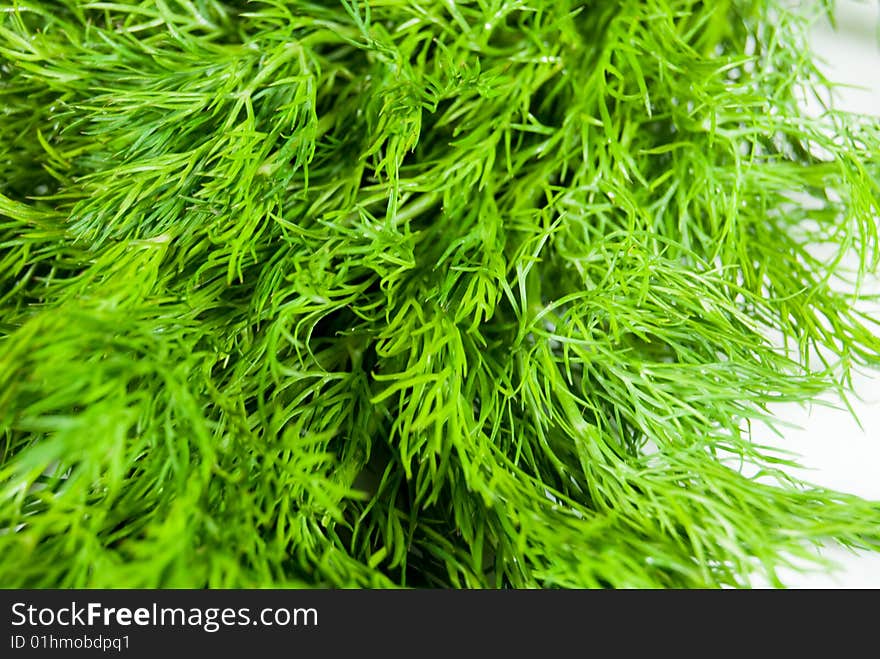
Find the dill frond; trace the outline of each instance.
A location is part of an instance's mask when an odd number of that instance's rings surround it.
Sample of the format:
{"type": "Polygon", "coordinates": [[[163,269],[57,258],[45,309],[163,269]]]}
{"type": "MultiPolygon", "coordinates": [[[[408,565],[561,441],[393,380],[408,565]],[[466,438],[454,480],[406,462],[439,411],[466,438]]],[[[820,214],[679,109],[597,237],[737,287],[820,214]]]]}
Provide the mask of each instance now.
{"type": "Polygon", "coordinates": [[[805,37],[816,12],[775,0],[573,2],[569,0],[130,1],[0,0],[0,582],[9,587],[697,587],[748,586],[806,558],[823,542],[880,549],[880,504],[813,486],[787,475],[794,463],[763,447],[749,422],[772,422],[771,403],[808,401],[831,388],[846,394],[851,370],[879,363],[877,321],[858,312],[859,283],[879,265],[880,125],[835,109],[805,37]],[[814,94],[828,109],[817,119],[803,113],[803,94],[814,94]]]}

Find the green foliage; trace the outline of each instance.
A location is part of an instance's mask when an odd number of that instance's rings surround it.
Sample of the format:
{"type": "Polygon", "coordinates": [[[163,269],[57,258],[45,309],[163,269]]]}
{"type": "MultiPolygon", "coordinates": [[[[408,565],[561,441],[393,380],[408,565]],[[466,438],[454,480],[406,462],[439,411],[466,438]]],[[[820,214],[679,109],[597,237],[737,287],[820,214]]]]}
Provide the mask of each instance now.
{"type": "Polygon", "coordinates": [[[750,420],[773,422],[770,403],[810,400],[827,389],[846,390],[850,369],[878,363],[876,323],[855,311],[860,279],[877,266],[880,154],[879,125],[829,108],[820,119],[804,116],[802,96],[829,97],[805,41],[810,17],[778,0],[634,0],[579,2],[557,0],[140,1],[0,0],[0,584],[31,587],[428,586],[477,587],[747,587],[756,576],[781,586],[776,571],[829,539],[854,547],[880,547],[880,504],[810,486],[785,475],[790,464],[750,435],[750,420]],[[857,255],[858,272],[841,269],[844,254],[857,255]]]}

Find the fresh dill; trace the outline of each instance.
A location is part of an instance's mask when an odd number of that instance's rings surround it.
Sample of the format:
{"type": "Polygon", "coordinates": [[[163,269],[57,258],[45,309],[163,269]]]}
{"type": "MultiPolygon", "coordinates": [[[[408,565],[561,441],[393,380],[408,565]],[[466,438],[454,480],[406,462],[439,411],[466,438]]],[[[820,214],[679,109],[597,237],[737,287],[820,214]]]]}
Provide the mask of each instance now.
{"type": "Polygon", "coordinates": [[[300,0],[0,0],[0,582],[9,587],[746,587],[806,558],[823,542],[880,549],[880,504],[809,485],[787,475],[792,462],[762,447],[749,422],[773,422],[771,403],[809,401],[828,389],[846,393],[851,370],[879,362],[877,322],[857,311],[860,281],[879,264],[880,125],[836,110],[808,47],[808,28],[819,12],[776,0],[344,0],[323,3],[300,0]],[[820,99],[827,111],[813,119],[802,110],[805,93],[820,99]],[[846,254],[856,254],[857,272],[840,267],[846,254]]]}

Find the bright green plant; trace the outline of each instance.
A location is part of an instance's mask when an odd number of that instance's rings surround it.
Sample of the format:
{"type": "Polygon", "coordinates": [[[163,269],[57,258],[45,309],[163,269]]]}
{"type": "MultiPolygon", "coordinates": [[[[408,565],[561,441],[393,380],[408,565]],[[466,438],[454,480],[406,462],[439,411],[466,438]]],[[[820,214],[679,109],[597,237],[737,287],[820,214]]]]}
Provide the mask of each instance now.
{"type": "Polygon", "coordinates": [[[780,0],[342,0],[338,2],[175,0],[0,0],[0,584],[33,587],[200,586],[709,587],[778,581],[778,568],[811,556],[818,542],[880,549],[880,504],[805,484],[785,474],[792,463],[762,446],[749,421],[773,422],[771,403],[811,400],[825,390],[847,390],[851,369],[878,363],[876,324],[856,311],[860,282],[878,263],[880,132],[878,124],[834,110],[806,42],[811,15],[780,0]],[[827,113],[811,119],[802,110],[806,93],[826,102],[827,113]],[[841,268],[847,254],[856,256],[856,273],[841,268]]]}

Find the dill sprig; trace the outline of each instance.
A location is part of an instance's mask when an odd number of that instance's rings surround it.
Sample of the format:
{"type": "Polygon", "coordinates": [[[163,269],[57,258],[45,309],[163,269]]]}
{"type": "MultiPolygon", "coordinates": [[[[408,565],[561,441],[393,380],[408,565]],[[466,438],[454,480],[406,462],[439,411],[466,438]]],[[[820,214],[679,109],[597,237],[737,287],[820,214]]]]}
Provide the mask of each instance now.
{"type": "Polygon", "coordinates": [[[880,548],[880,504],[813,486],[787,475],[794,462],[763,446],[750,422],[774,424],[771,403],[809,401],[830,388],[846,395],[851,369],[878,364],[877,321],[858,312],[859,283],[878,266],[880,126],[836,109],[805,37],[817,13],[776,0],[574,2],[570,0],[127,1],[0,0],[0,582],[9,587],[418,586],[471,587],[744,587],[808,558],[821,542],[880,548]],[[803,112],[805,93],[819,98],[826,112],[814,119],[803,112]]]}

